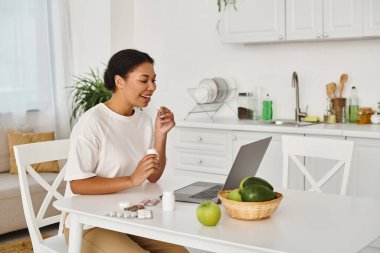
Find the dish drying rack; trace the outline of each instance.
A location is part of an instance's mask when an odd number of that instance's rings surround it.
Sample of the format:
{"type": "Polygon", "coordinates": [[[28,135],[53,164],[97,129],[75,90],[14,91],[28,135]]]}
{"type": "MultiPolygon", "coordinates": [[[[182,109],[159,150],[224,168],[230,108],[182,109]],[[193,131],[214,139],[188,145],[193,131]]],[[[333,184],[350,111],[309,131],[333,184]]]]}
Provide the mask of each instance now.
{"type": "MultiPolygon", "coordinates": [[[[188,88],[187,91],[195,102],[196,103],[194,107],[190,110],[184,119],[185,121],[191,114],[200,113],[204,113],[213,121],[214,121],[213,117],[225,104],[236,116],[236,112],[226,100],[226,97],[222,100],[217,102],[203,103],[199,103],[196,98],[194,93],[195,93],[196,88],[188,88]]],[[[230,88],[231,92],[235,92],[236,89],[231,89],[230,88]]],[[[228,97],[228,96],[229,95],[225,96],[228,97]]]]}

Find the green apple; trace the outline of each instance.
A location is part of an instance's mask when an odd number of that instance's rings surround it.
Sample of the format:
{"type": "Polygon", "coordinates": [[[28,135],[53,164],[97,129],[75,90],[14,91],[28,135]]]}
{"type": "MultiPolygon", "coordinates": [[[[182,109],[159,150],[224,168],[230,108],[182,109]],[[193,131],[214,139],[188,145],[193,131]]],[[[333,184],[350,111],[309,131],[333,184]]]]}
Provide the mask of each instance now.
{"type": "Polygon", "coordinates": [[[229,194],[227,198],[230,200],[238,201],[241,202],[242,200],[240,192],[240,189],[238,188],[233,190],[229,193],[229,194]]]}
{"type": "Polygon", "coordinates": [[[198,219],[200,223],[206,226],[214,226],[219,222],[221,215],[221,211],[219,206],[215,203],[211,201],[205,201],[198,205],[196,212],[197,219],[198,219]]]}

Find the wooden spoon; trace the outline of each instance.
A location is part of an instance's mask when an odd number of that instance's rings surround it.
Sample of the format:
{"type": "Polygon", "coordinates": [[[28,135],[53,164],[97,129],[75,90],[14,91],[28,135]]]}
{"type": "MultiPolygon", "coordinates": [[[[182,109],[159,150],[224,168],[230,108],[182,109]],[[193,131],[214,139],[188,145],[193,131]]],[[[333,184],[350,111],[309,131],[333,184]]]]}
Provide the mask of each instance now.
{"type": "Polygon", "coordinates": [[[335,92],[337,88],[337,87],[336,83],[330,83],[326,84],[326,87],[327,95],[330,99],[335,98],[335,92]]]}
{"type": "Polygon", "coordinates": [[[345,86],[345,82],[346,83],[348,79],[348,75],[346,74],[342,74],[340,78],[339,92],[339,96],[341,99],[343,91],[345,86]]]}

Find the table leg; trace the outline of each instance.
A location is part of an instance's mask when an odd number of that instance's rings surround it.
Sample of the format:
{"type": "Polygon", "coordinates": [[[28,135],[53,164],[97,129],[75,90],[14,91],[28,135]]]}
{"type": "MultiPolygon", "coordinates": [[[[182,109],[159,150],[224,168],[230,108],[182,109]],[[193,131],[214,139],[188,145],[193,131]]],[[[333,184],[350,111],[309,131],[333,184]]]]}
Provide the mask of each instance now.
{"type": "Polygon", "coordinates": [[[80,253],[81,251],[82,242],[83,230],[83,223],[82,225],[79,221],[79,217],[78,216],[74,214],[70,214],[70,224],[69,243],[69,253],[80,253]]]}

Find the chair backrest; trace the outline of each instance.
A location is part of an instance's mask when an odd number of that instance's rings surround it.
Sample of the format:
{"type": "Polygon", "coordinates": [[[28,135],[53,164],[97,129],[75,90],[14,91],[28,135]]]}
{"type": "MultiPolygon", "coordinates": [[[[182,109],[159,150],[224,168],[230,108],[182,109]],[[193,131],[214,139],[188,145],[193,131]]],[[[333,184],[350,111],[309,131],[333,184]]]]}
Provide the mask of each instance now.
{"type": "Polygon", "coordinates": [[[57,200],[63,198],[62,194],[56,190],[62,181],[64,176],[64,169],[61,169],[57,176],[52,184],[49,183],[34,170],[31,166],[32,164],[50,161],[67,159],[68,155],[70,142],[68,138],[64,140],[60,140],[41,142],[14,146],[14,150],[16,162],[18,169],[19,180],[23,207],[26,221],[35,252],[40,252],[41,245],[43,244],[43,239],[41,235],[40,228],[55,223],[60,222],[58,233],[58,235],[62,236],[63,228],[63,219],[65,215],[62,214],[49,217],[45,217],[46,211],[54,195],[57,200]],[[47,191],[47,193],[40,207],[37,215],[35,215],[28,182],[27,171],[31,177],[47,191]]]}
{"type": "Polygon", "coordinates": [[[283,135],[282,138],[283,164],[283,176],[282,185],[284,188],[288,188],[289,163],[291,159],[297,167],[304,175],[311,186],[310,191],[322,192],[321,187],[333,177],[337,173],[339,169],[343,167],[343,175],[340,190],[340,195],[345,195],[346,193],[349,176],[349,172],[352,156],[354,145],[353,141],[328,139],[322,138],[304,137],[283,135]],[[338,162],[318,181],[316,181],[304,165],[296,156],[322,158],[335,160],[338,162]]]}

